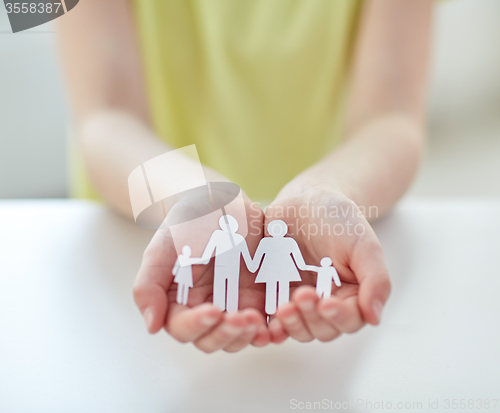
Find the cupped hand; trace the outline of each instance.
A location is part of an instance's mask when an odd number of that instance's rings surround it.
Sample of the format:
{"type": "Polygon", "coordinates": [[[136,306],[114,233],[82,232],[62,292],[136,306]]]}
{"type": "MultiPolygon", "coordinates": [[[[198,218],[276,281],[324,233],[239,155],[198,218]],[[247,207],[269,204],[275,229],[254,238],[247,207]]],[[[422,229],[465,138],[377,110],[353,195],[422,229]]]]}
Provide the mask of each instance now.
{"type": "MultiPolygon", "coordinates": [[[[212,304],[214,264],[214,258],[206,265],[193,265],[193,286],[190,290],[187,306],[176,303],[177,284],[173,282],[172,271],[177,255],[171,232],[166,226],[157,230],[152,240],[144,252],[143,259],[134,287],[134,299],[142,314],[149,332],[154,334],[163,328],[173,337],[182,343],[191,342],[202,351],[209,353],[221,349],[228,352],[239,351],[248,345],[263,346],[269,343],[271,338],[264,311],[265,291],[262,285],[254,284],[255,274],[250,273],[243,263],[241,266],[239,288],[239,311],[234,313],[222,312],[212,304]]],[[[245,238],[252,256],[263,234],[264,215],[261,209],[244,195],[244,201],[248,224],[248,234],[245,238]]],[[[187,209],[199,207],[199,199],[188,199],[174,205],[166,218],[183,214],[187,209]]]]}
{"type": "Polygon", "coordinates": [[[360,209],[349,199],[339,191],[325,187],[316,187],[309,189],[295,191],[287,191],[285,195],[279,197],[266,209],[265,224],[279,218],[288,224],[288,235],[297,241],[305,261],[309,265],[318,265],[323,257],[330,257],[340,277],[342,283],[340,287],[333,285],[331,298],[319,299],[314,288],[317,276],[316,272],[301,272],[302,281],[291,285],[291,301],[279,307],[275,317],[275,330],[282,329],[293,338],[302,342],[310,341],[316,338],[321,341],[330,341],[345,333],[352,333],[357,331],[367,323],[377,325],[380,321],[382,309],[390,293],[391,286],[381,246],[373,230],[360,209]]]}

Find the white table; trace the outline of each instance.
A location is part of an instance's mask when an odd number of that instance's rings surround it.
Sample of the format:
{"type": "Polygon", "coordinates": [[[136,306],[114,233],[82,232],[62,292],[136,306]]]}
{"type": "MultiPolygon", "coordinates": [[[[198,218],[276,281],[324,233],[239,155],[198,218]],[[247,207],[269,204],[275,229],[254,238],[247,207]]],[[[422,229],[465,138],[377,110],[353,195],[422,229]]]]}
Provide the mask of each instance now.
{"type": "Polygon", "coordinates": [[[377,328],[368,327],[354,335],[345,336],[331,343],[300,344],[289,340],[283,345],[249,349],[236,354],[217,353],[207,356],[190,345],[179,344],[163,333],[153,336],[147,334],[132,299],[131,288],[142,252],[152,234],[125,221],[99,205],[75,201],[0,201],[0,412],[72,412],[285,412],[294,407],[301,411],[299,402],[329,402],[352,403],[351,411],[382,411],[377,403],[403,403],[401,411],[418,411],[408,403],[422,402],[422,411],[428,411],[429,400],[438,400],[440,411],[444,411],[445,399],[500,399],[500,201],[406,201],[375,227],[384,247],[393,283],[393,294],[383,315],[383,325],[377,328]],[[371,409],[355,405],[365,400],[373,404],[371,409]]]}

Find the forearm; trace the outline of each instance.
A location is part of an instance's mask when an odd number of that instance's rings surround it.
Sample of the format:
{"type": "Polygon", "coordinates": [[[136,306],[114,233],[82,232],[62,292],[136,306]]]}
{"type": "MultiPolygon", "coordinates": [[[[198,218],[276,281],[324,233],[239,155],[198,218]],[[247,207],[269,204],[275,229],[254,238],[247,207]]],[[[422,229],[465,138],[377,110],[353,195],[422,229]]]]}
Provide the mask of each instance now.
{"type": "MultiPolygon", "coordinates": [[[[116,211],[131,218],[132,213],[128,189],[128,176],[137,167],[146,161],[172,149],[162,142],[151,129],[148,103],[141,61],[141,55],[130,2],[126,0],[103,1],[97,0],[87,0],[74,12],[58,20],[58,29],[61,57],[69,90],[80,148],[83,152],[87,171],[96,190],[116,211]]],[[[214,172],[206,169],[205,174],[207,180],[221,180],[214,172]]]]}
{"type": "MultiPolygon", "coordinates": [[[[280,192],[279,197],[286,197],[293,193],[315,190],[337,191],[345,195],[366,211],[371,207],[376,207],[379,216],[387,212],[404,193],[414,177],[420,161],[424,144],[424,129],[422,125],[416,122],[412,118],[397,114],[389,114],[377,117],[355,130],[342,146],[328,155],[321,161],[298,176],[292,181],[280,192]]],[[[375,219],[376,215],[368,218],[375,219]]]]}
{"type": "Polygon", "coordinates": [[[416,174],[423,153],[425,129],[423,125],[411,118],[401,114],[388,114],[376,118],[356,130],[347,142],[323,161],[325,169],[331,164],[331,173],[347,196],[366,211],[371,207],[376,207],[379,215],[385,214],[407,190],[416,174]]]}
{"type": "Polygon", "coordinates": [[[377,207],[379,216],[387,212],[408,188],[417,170],[424,146],[427,79],[427,72],[430,44],[433,0],[371,0],[365,2],[352,65],[350,97],[345,120],[346,140],[340,148],[327,156],[319,163],[300,175],[283,190],[280,196],[311,188],[319,189],[322,184],[327,191],[339,191],[367,211],[369,207],[377,207]]]}
{"type": "MultiPolygon", "coordinates": [[[[128,175],[137,167],[148,160],[173,149],[157,138],[147,125],[138,118],[124,111],[102,109],[82,119],[78,127],[79,142],[84,153],[85,165],[92,183],[98,192],[109,204],[114,210],[127,217],[132,218],[132,211],[129,197],[128,184],[128,175]]],[[[205,177],[209,181],[218,181],[225,180],[222,176],[209,168],[204,168],[205,177]]],[[[193,162],[189,158],[184,162],[193,162]]]]}

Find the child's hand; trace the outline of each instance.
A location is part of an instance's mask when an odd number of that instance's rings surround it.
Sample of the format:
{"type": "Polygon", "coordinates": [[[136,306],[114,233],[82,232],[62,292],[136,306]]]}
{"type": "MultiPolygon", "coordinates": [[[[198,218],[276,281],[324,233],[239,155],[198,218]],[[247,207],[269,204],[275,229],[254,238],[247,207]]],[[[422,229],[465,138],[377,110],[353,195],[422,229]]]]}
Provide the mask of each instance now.
{"type": "MultiPolygon", "coordinates": [[[[159,229],[144,253],[143,261],[134,286],[134,295],[135,301],[144,316],[145,322],[150,333],[157,333],[162,327],[180,342],[193,342],[196,347],[208,353],[221,349],[230,352],[239,351],[248,345],[263,346],[269,343],[270,335],[266,322],[264,311],[265,290],[263,285],[254,283],[255,275],[250,273],[243,263],[240,273],[239,306],[240,310],[236,313],[223,313],[212,304],[214,263],[213,257],[209,265],[193,265],[193,287],[189,292],[188,306],[181,305],[176,302],[176,294],[177,284],[173,283],[172,269],[177,257],[173,241],[169,229],[159,229]]],[[[262,228],[264,217],[262,210],[245,197],[247,216],[249,227],[249,234],[246,238],[250,251],[253,253],[262,236],[262,228]]],[[[176,214],[175,206],[168,214],[176,214]]],[[[185,206],[180,205],[177,210],[185,210],[185,206]]]]}
{"type": "Polygon", "coordinates": [[[331,298],[319,300],[314,287],[318,275],[305,272],[301,273],[302,283],[291,283],[292,296],[290,302],[279,307],[275,317],[291,337],[303,342],[310,341],[317,337],[320,341],[331,341],[343,333],[352,333],[358,330],[367,322],[374,325],[379,323],[381,312],[390,292],[390,283],[381,246],[373,230],[356,205],[343,194],[327,187],[316,187],[312,190],[286,191],[286,195],[278,197],[266,211],[266,223],[276,219],[283,219],[288,225],[288,236],[292,236],[298,243],[307,264],[319,263],[322,258],[327,256],[333,258],[333,264],[342,280],[342,287],[334,287],[331,298]]]}

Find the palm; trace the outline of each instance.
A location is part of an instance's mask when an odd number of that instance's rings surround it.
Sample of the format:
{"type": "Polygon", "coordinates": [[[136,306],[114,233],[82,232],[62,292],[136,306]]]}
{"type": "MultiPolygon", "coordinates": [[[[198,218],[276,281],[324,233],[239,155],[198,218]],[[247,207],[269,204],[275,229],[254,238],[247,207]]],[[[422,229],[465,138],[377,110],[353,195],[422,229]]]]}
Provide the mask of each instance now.
{"type": "MultiPolygon", "coordinates": [[[[145,316],[149,331],[154,333],[162,327],[180,341],[193,341],[201,350],[210,351],[220,348],[230,351],[237,351],[252,341],[256,345],[263,345],[269,341],[269,334],[266,327],[264,332],[265,320],[264,308],[265,294],[264,286],[254,283],[255,274],[250,273],[242,261],[239,276],[239,304],[237,313],[221,313],[213,304],[215,258],[207,264],[192,265],[193,287],[189,289],[187,305],[181,305],[176,300],[178,285],[174,280],[173,269],[177,258],[177,254],[171,230],[171,223],[189,222],[190,216],[203,216],[207,208],[216,209],[212,198],[208,203],[199,199],[187,199],[175,204],[167,216],[166,225],[158,230],[144,254],[143,262],[136,281],[134,296],[137,304],[145,316]],[[228,326],[235,330],[246,330],[231,337],[223,329],[228,326]],[[153,321],[148,323],[145,310],[154,312],[153,321]],[[208,319],[215,320],[209,328],[202,323],[208,319]]],[[[248,223],[248,233],[245,239],[252,256],[263,235],[264,213],[244,195],[244,214],[248,223]]],[[[204,244],[201,240],[209,239],[214,227],[197,228],[189,238],[193,243],[204,244]]],[[[201,257],[203,249],[198,248],[192,257],[201,257]]]]}
{"type": "MultiPolygon", "coordinates": [[[[359,216],[357,207],[351,202],[346,199],[340,199],[333,205],[338,213],[330,212],[324,206],[313,211],[314,206],[309,208],[306,215],[302,209],[301,214],[296,213],[306,202],[310,205],[319,205],[320,194],[315,193],[313,199],[305,200],[303,196],[284,199],[273,203],[266,212],[266,224],[274,219],[281,219],[287,223],[289,230],[288,235],[294,238],[297,242],[307,265],[318,265],[322,257],[331,257],[342,281],[342,287],[335,289],[335,293],[343,293],[345,289],[352,293],[353,287],[358,285],[358,281],[351,268],[352,261],[356,259],[355,249],[362,237],[372,236],[371,228],[365,218],[359,216]],[[288,213],[280,215],[281,210],[288,213]]],[[[301,272],[302,281],[291,287],[295,289],[302,285],[316,285],[316,274],[309,272],[301,272]]]]}
{"type": "Polygon", "coordinates": [[[287,222],[289,230],[288,236],[292,237],[297,241],[306,264],[318,266],[322,258],[327,257],[331,258],[341,280],[341,287],[333,286],[332,299],[318,301],[313,288],[316,284],[317,272],[301,271],[302,281],[291,284],[292,303],[278,310],[277,316],[281,319],[293,319],[292,314],[300,315],[304,328],[302,332],[295,326],[285,326],[290,334],[301,341],[308,341],[315,337],[328,341],[342,332],[351,332],[357,330],[367,321],[377,324],[378,320],[373,315],[371,308],[375,295],[384,296],[384,302],[390,288],[386,279],[386,271],[382,251],[373,230],[354,203],[339,193],[315,191],[277,199],[266,211],[266,224],[276,218],[287,222]],[[329,320],[325,320],[319,316],[319,312],[328,306],[339,312],[344,325],[337,325],[329,320]],[[300,306],[305,302],[315,303],[315,311],[305,313],[300,306]],[[321,207],[313,210],[315,205],[321,207]]]}

